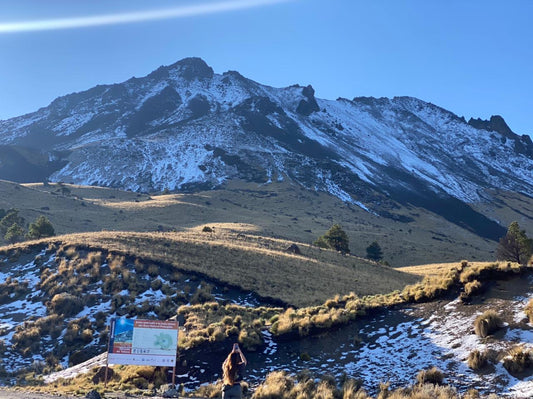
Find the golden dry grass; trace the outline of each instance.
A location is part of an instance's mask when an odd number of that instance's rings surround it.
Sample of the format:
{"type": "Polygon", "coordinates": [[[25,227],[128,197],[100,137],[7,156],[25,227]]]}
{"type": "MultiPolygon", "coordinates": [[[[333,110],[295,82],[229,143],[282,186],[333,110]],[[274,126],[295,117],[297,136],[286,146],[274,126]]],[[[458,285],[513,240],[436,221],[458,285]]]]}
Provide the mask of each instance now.
{"type": "MultiPolygon", "coordinates": [[[[72,234],[35,241],[33,246],[53,242],[66,247],[88,247],[94,250],[103,249],[116,253],[172,265],[178,270],[203,274],[216,281],[252,291],[265,298],[274,298],[295,306],[306,306],[321,303],[337,294],[354,292],[360,295],[382,294],[401,289],[406,285],[418,281],[418,277],[352,256],[344,256],[334,251],[319,249],[307,244],[298,243],[302,255],[296,255],[285,251],[293,242],[284,240],[264,237],[249,233],[254,231],[254,226],[246,225],[210,224],[215,228],[213,233],[202,232],[200,227],[184,232],[151,233],[129,232],[105,232],[72,234]]],[[[29,243],[21,243],[7,248],[25,248],[29,243]]]]}
{"type": "Polygon", "coordinates": [[[299,242],[311,243],[324,233],[335,223],[340,223],[349,236],[351,253],[365,256],[367,245],[377,240],[384,252],[384,260],[395,267],[426,263],[434,260],[447,261],[457,261],[461,259],[490,259],[495,243],[484,240],[422,209],[398,207],[394,212],[415,219],[410,223],[404,223],[371,214],[356,206],[347,204],[324,193],[314,193],[285,181],[266,185],[234,181],[226,183],[222,189],[191,194],[149,195],[96,187],[51,184],[46,186],[40,183],[20,185],[0,180],[0,208],[17,207],[29,223],[41,215],[46,216],[53,224],[58,234],[106,230],[133,231],[182,230],[200,225],[215,223],[243,223],[258,226],[261,236],[282,237],[299,242]]]}
{"type": "MultiPolygon", "coordinates": [[[[424,277],[428,276],[430,277],[434,277],[450,271],[451,270],[458,267],[459,262],[448,262],[446,263],[437,263],[409,266],[397,268],[397,270],[424,277]]],[[[495,261],[487,262],[473,262],[469,261],[468,263],[469,267],[477,269],[486,267],[493,264],[496,264],[502,267],[509,262],[493,262],[495,261]]]]}

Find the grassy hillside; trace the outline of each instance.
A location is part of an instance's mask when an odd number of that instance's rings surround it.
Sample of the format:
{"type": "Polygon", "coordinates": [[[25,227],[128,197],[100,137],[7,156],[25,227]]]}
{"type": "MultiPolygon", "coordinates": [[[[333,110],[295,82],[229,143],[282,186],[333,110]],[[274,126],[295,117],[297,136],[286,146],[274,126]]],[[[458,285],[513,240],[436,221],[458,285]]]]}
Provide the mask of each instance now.
{"type": "MultiPolygon", "coordinates": [[[[38,241],[33,245],[53,243],[60,246],[78,249],[102,250],[148,261],[170,265],[179,271],[199,273],[219,282],[254,292],[263,297],[272,298],[294,306],[307,306],[320,303],[337,294],[355,293],[359,295],[369,295],[388,292],[399,289],[418,280],[418,277],[353,256],[345,256],[330,250],[324,250],[302,243],[297,243],[302,255],[292,254],[286,250],[294,242],[278,239],[268,238],[257,235],[253,226],[244,225],[210,224],[211,232],[203,232],[201,227],[184,232],[148,233],[136,232],[108,232],[71,234],[38,241]]],[[[22,243],[11,247],[23,249],[30,243],[22,243]]]]}
{"type": "MultiPolygon", "coordinates": [[[[349,205],[323,193],[314,193],[286,182],[261,185],[234,181],[226,184],[223,189],[190,194],[148,195],[103,188],[50,184],[18,184],[0,181],[0,208],[17,207],[29,223],[41,214],[50,218],[58,234],[107,230],[128,231],[179,231],[198,226],[215,223],[241,223],[253,225],[261,236],[277,237],[309,244],[335,223],[340,223],[349,236],[351,252],[364,257],[366,247],[373,241],[378,241],[383,250],[385,260],[393,266],[401,266],[468,259],[476,261],[490,260],[494,258],[495,242],[483,239],[424,210],[414,207],[393,209],[395,214],[412,218],[411,223],[376,216],[355,205],[349,205]]],[[[516,194],[507,197],[501,197],[498,208],[480,205],[478,210],[490,216],[497,210],[498,219],[505,225],[514,220],[531,219],[533,212],[532,199],[516,194]]],[[[526,229],[528,223],[521,223],[526,229]]]]}
{"type": "Polygon", "coordinates": [[[352,292],[361,295],[384,294],[420,280],[419,277],[355,257],[298,243],[301,253],[297,255],[286,250],[294,242],[258,236],[253,226],[210,224],[210,233],[199,227],[185,232],[146,233],[140,232],[112,232],[78,233],[0,247],[0,352],[6,358],[0,362],[0,373],[20,370],[31,366],[36,356],[43,356],[48,372],[59,365],[76,364],[104,350],[109,318],[119,316],[166,319],[180,315],[186,329],[180,336],[180,345],[186,349],[210,342],[218,342],[228,339],[238,340],[249,351],[264,344],[261,330],[272,323],[284,310],[279,304],[301,308],[309,306],[317,311],[328,298],[352,292]]]}

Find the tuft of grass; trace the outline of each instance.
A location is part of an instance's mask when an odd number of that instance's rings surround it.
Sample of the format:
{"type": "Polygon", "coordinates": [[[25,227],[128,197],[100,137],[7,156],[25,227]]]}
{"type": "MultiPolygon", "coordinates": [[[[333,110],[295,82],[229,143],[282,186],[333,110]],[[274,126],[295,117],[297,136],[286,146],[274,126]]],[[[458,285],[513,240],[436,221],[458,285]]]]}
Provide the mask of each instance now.
{"type": "Polygon", "coordinates": [[[482,284],[478,280],[474,280],[468,282],[464,284],[464,290],[461,295],[461,300],[465,300],[475,295],[479,294],[482,290],[482,284]]]}
{"type": "Polygon", "coordinates": [[[533,368],[533,350],[522,346],[515,346],[509,350],[508,354],[503,360],[503,364],[510,374],[516,375],[525,372],[525,371],[533,368]]]}
{"type": "Polygon", "coordinates": [[[528,322],[533,324],[533,299],[530,299],[524,310],[525,313],[529,320],[530,321],[528,322]]]}
{"type": "Polygon", "coordinates": [[[422,370],[418,373],[416,378],[417,382],[421,385],[426,384],[433,384],[442,385],[444,379],[444,375],[441,370],[436,367],[432,367],[426,370],[422,370]]]}
{"type": "Polygon", "coordinates": [[[179,346],[186,349],[198,346],[206,342],[218,342],[230,338],[237,339],[244,349],[253,351],[263,344],[261,331],[264,327],[262,322],[257,319],[270,320],[275,315],[279,314],[283,309],[279,308],[264,307],[252,308],[233,304],[221,305],[216,302],[208,302],[203,304],[189,305],[183,305],[178,308],[178,314],[184,317],[185,321],[184,325],[185,329],[179,336],[179,346]]]}
{"type": "Polygon", "coordinates": [[[482,314],[477,317],[474,322],[474,328],[475,332],[479,337],[484,338],[496,331],[502,327],[503,323],[501,318],[497,312],[493,310],[487,310],[482,314]]]}
{"type": "MultiPolygon", "coordinates": [[[[290,375],[283,371],[278,371],[268,374],[264,382],[258,386],[251,399],[368,399],[372,399],[361,387],[360,382],[354,379],[348,379],[341,384],[333,379],[326,377],[318,381],[308,374],[300,378],[290,375]]],[[[431,398],[446,399],[458,399],[462,397],[453,387],[430,383],[419,384],[397,389],[393,391],[389,390],[390,383],[381,383],[376,399],[427,399],[431,398]]],[[[469,399],[480,398],[470,391],[469,399]]],[[[493,399],[497,399],[496,395],[492,397],[493,399]]]]}
{"type": "Polygon", "coordinates": [[[290,397],[290,392],[294,387],[295,384],[293,379],[284,371],[276,371],[268,374],[265,380],[255,391],[251,399],[282,399],[290,397]]]}
{"type": "Polygon", "coordinates": [[[467,360],[467,363],[470,368],[474,370],[479,370],[486,366],[488,363],[488,356],[487,352],[482,352],[476,349],[471,352],[470,353],[467,360]]]}

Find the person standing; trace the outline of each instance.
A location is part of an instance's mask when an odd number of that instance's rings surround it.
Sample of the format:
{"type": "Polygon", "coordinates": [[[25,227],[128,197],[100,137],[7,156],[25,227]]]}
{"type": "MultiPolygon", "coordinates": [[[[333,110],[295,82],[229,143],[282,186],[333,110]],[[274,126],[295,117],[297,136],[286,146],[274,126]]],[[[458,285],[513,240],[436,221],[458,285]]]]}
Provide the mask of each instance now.
{"type": "Polygon", "coordinates": [[[223,378],[222,399],[242,399],[242,389],[240,383],[242,380],[247,361],[244,355],[237,344],[234,344],[232,350],[222,364],[223,378]]]}

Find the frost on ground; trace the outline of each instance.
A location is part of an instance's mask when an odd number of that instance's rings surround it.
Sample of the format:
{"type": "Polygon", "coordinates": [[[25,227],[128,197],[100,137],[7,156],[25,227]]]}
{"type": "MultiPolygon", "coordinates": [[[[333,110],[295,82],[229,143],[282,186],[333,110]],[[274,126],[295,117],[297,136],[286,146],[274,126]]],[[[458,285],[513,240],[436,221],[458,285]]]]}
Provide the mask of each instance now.
{"type": "MultiPolygon", "coordinates": [[[[66,369],[72,362],[71,356],[80,350],[86,353],[99,353],[105,350],[107,340],[101,339],[105,329],[105,325],[109,325],[112,318],[126,316],[123,309],[112,305],[113,300],[123,298],[133,298],[132,308],[135,308],[139,318],[159,318],[154,310],[144,314],[140,313],[143,306],[150,305],[156,310],[163,300],[168,299],[168,293],[164,293],[161,287],[172,284],[174,297],[180,296],[181,300],[188,301],[197,290],[205,290],[215,299],[220,302],[228,302],[250,307],[256,307],[266,304],[254,294],[233,288],[215,287],[197,276],[181,273],[179,280],[170,282],[167,275],[148,279],[148,283],[142,291],[131,293],[126,289],[114,294],[103,294],[101,281],[87,285],[82,295],[95,298],[75,314],[64,318],[61,322],[62,329],[55,338],[48,334],[40,336],[37,349],[33,349],[28,353],[23,345],[17,345],[13,337],[18,333],[31,330],[35,321],[50,315],[49,304],[52,298],[42,289],[42,278],[47,278],[46,270],[52,270],[52,274],[58,273],[58,265],[65,264],[65,258],[43,249],[39,252],[22,255],[18,261],[12,261],[0,256],[0,283],[12,282],[23,289],[16,290],[7,298],[3,298],[0,302],[0,347],[6,348],[0,360],[0,370],[10,373],[16,373],[22,370],[42,370],[49,354],[57,354],[57,348],[68,349],[60,360],[60,366],[66,369]],[[85,318],[94,326],[98,325],[97,318],[99,313],[104,315],[104,328],[94,328],[90,341],[84,343],[82,348],[74,348],[65,342],[69,323],[85,318]]],[[[100,268],[105,275],[109,266],[103,259],[100,268]]]]}
{"type": "MultiPolygon", "coordinates": [[[[509,374],[501,362],[510,348],[519,345],[533,349],[533,326],[528,323],[524,310],[526,304],[533,296],[533,278],[515,277],[510,280],[493,282],[483,296],[474,297],[469,305],[457,300],[443,300],[396,309],[385,310],[371,317],[364,318],[330,333],[289,342],[278,341],[266,330],[263,335],[265,344],[259,351],[247,353],[249,363],[247,378],[252,387],[262,381],[269,372],[283,369],[293,373],[307,369],[319,375],[330,374],[340,377],[346,376],[362,380],[365,389],[374,394],[380,382],[389,381],[392,388],[413,384],[419,370],[436,366],[444,372],[446,382],[463,392],[473,387],[485,394],[492,392],[513,397],[533,397],[533,375],[518,378],[509,374]],[[489,309],[497,311],[505,323],[504,328],[483,340],[474,334],[473,321],[480,314],[489,309]],[[480,372],[472,371],[467,364],[467,357],[474,349],[496,353],[488,366],[480,372]]],[[[63,345],[64,329],[55,342],[49,337],[42,340],[40,354],[25,357],[10,345],[17,328],[22,328],[28,315],[39,317],[47,315],[46,299],[39,288],[40,268],[55,267],[56,256],[41,251],[39,265],[31,258],[10,265],[7,271],[7,261],[0,259],[0,278],[5,281],[8,277],[26,280],[33,288],[27,296],[0,305],[0,338],[8,348],[0,362],[7,372],[31,367],[43,362],[43,354],[52,349],[54,344],[63,345]]],[[[220,377],[220,365],[223,359],[208,351],[197,357],[192,350],[191,355],[183,354],[188,364],[178,370],[178,381],[190,390],[201,384],[213,382],[220,377]]],[[[261,305],[256,296],[250,293],[214,287],[211,295],[218,301],[230,300],[243,305],[252,307],[261,305]]],[[[103,311],[108,319],[117,315],[109,311],[111,304],[109,299],[103,299],[101,286],[94,285],[87,292],[101,297],[97,303],[83,309],[67,321],[86,316],[93,322],[95,312],[103,311]]],[[[135,296],[139,306],[146,301],[156,304],[164,298],[160,290],[150,287],[135,296]]],[[[101,357],[60,373],[47,377],[47,381],[85,371],[103,362],[101,357]]],[[[181,283],[194,287],[201,287],[201,282],[191,276],[183,276],[181,283]]],[[[95,333],[94,340],[86,345],[86,349],[105,350],[95,333]]],[[[69,360],[68,356],[61,360],[63,367],[67,367],[69,360]]],[[[126,289],[119,294],[130,296],[126,289]]]]}
{"type": "Polygon", "coordinates": [[[389,381],[392,388],[414,384],[417,372],[435,366],[442,370],[445,376],[445,382],[454,386],[463,393],[472,387],[485,394],[493,393],[518,398],[533,397],[533,376],[517,379],[509,374],[500,360],[512,346],[523,344],[531,348],[533,340],[533,328],[524,321],[523,309],[529,297],[533,297],[530,281],[517,283],[518,278],[508,282],[498,283],[485,299],[466,305],[457,300],[443,301],[414,305],[408,308],[386,311],[370,319],[362,320],[353,325],[342,328],[325,336],[311,337],[292,343],[270,343],[263,353],[253,359],[249,377],[253,382],[260,382],[270,371],[282,369],[295,373],[307,369],[319,375],[330,374],[340,377],[344,375],[362,380],[366,390],[375,393],[380,382],[389,381]],[[489,309],[494,309],[501,314],[506,326],[493,336],[482,339],[475,335],[473,325],[475,317],[489,309]],[[482,351],[492,350],[498,353],[497,362],[479,374],[467,366],[468,354],[475,349],[482,351]],[[304,352],[311,360],[301,360],[304,352]],[[527,290],[522,292],[515,291],[516,286],[527,290]],[[498,290],[507,291],[504,296],[498,290]]]}

